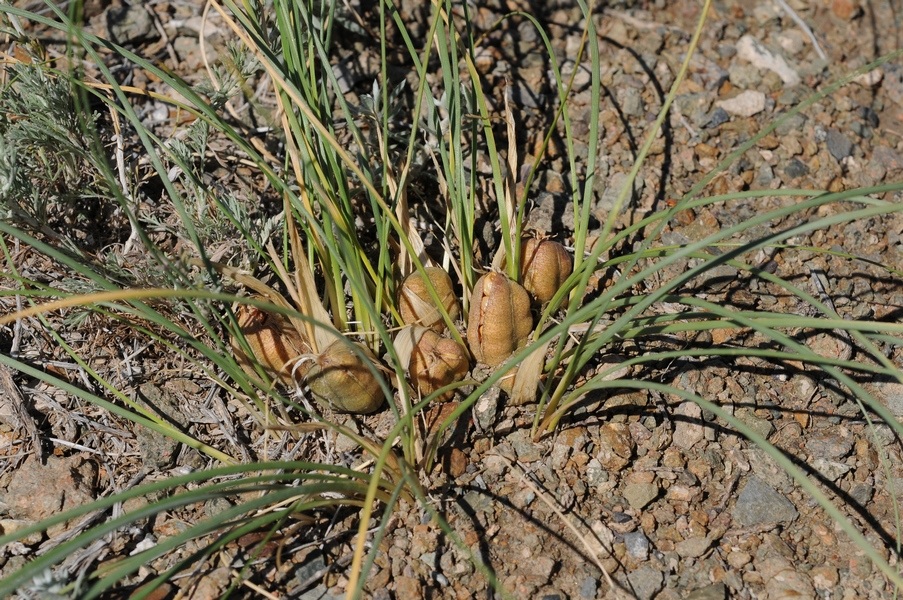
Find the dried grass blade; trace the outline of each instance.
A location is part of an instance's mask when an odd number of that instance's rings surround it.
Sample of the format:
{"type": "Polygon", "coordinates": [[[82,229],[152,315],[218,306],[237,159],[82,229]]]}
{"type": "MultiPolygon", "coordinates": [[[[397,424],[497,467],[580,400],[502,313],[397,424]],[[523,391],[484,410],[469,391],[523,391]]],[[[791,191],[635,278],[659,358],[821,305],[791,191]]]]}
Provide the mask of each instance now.
{"type": "Polygon", "coordinates": [[[493,258],[492,265],[494,269],[501,270],[503,264],[507,264],[507,271],[510,278],[518,282],[520,243],[520,228],[518,224],[516,200],[516,179],[518,171],[518,161],[515,120],[511,106],[511,100],[510,81],[505,86],[504,101],[504,115],[506,124],[507,142],[507,167],[504,180],[504,213],[501,218],[503,242],[493,258]]]}
{"type": "Polygon", "coordinates": [[[532,402],[535,398],[544,368],[547,350],[551,340],[533,345],[533,350],[519,365],[515,374],[510,394],[510,405],[520,405],[532,402]]]}
{"type": "Polygon", "coordinates": [[[296,278],[290,277],[271,242],[267,242],[267,248],[279,277],[285,284],[288,291],[301,313],[322,325],[316,326],[308,320],[303,320],[300,324],[314,352],[318,353],[336,338],[323,327],[331,321],[329,315],[316,293],[316,286],[306,260],[296,261],[296,278]],[[298,281],[297,285],[292,281],[298,281]]]}

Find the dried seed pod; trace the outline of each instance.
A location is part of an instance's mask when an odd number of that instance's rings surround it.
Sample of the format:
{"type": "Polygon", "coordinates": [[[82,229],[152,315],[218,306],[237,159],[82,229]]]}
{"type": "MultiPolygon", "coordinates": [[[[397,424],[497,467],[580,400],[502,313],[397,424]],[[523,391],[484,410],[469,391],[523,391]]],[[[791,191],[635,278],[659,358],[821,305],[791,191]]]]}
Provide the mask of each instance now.
{"type": "Polygon", "coordinates": [[[529,238],[522,242],[521,267],[521,279],[525,288],[541,303],[549,302],[572,272],[572,257],[562,244],[549,239],[529,238]]]}
{"type": "Polygon", "coordinates": [[[467,333],[467,338],[471,351],[479,362],[493,366],[500,364],[519,348],[525,345],[533,327],[529,296],[524,288],[501,273],[490,272],[480,278],[475,285],[471,300],[467,333]]]}
{"type": "Polygon", "coordinates": [[[255,361],[264,367],[268,373],[286,385],[294,385],[292,370],[297,358],[312,351],[301,334],[292,325],[290,321],[285,315],[265,311],[255,306],[241,305],[235,310],[239,328],[250,348],[253,358],[246,353],[237,336],[233,336],[231,340],[232,351],[240,367],[258,383],[259,379],[255,366],[255,361]]]}
{"type": "MultiPolygon", "coordinates": [[[[399,294],[399,311],[404,323],[410,325],[422,325],[440,333],[447,327],[439,310],[431,297],[426,280],[420,272],[416,271],[406,277],[401,286],[399,294]]],[[[452,282],[448,273],[439,267],[425,267],[425,275],[434,288],[445,310],[454,321],[460,314],[460,305],[454,291],[452,282]]]]}
{"type": "MultiPolygon", "coordinates": [[[[304,380],[315,398],[338,411],[359,414],[365,414],[373,412],[381,406],[384,400],[384,393],[377,379],[362,358],[351,347],[351,343],[341,339],[337,339],[315,358],[304,376],[304,380]]],[[[363,345],[357,344],[358,348],[369,361],[376,365],[377,358],[363,345]]]]}
{"type": "MultiPolygon", "coordinates": [[[[410,354],[408,369],[411,382],[422,396],[426,396],[451,383],[462,380],[470,369],[470,360],[466,349],[452,339],[444,338],[434,331],[423,327],[415,327],[413,333],[415,342],[410,354]]],[[[450,393],[443,398],[451,397],[450,393]]]]}

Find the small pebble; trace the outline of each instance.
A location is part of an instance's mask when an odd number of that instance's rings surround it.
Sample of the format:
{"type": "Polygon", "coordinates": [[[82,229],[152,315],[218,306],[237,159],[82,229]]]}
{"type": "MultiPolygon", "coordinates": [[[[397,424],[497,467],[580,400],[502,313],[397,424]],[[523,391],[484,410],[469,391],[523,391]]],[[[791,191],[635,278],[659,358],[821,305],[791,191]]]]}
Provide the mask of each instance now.
{"type": "Polygon", "coordinates": [[[662,572],[649,566],[644,566],[626,575],[637,600],[651,600],[662,587],[664,582],[664,576],[662,572]]]}
{"type": "Polygon", "coordinates": [[[809,173],[808,167],[798,159],[792,158],[785,163],[783,170],[784,175],[789,179],[794,179],[805,176],[809,173]]]}
{"type": "Polygon", "coordinates": [[[732,512],[734,519],[744,528],[766,523],[788,522],[797,518],[798,514],[793,504],[773,488],[769,486],[757,476],[751,476],[739,494],[736,504],[732,512]]]}
{"type": "Polygon", "coordinates": [[[684,401],[674,410],[674,417],[676,422],[673,437],[673,442],[676,446],[685,450],[689,450],[693,446],[704,438],[704,428],[701,420],[702,414],[702,410],[700,406],[694,402],[690,401],[684,401]]]}
{"type": "Polygon", "coordinates": [[[715,129],[730,120],[729,114],[721,107],[716,107],[710,114],[709,120],[705,126],[710,129],[715,129]]]}
{"type": "Polygon", "coordinates": [[[786,86],[794,86],[800,83],[801,79],[797,72],[791,68],[785,59],[781,56],[773,53],[752,36],[748,34],[740,38],[737,44],[738,56],[761,69],[766,69],[777,74],[786,86]]]}
{"type": "Polygon", "coordinates": [[[626,485],[623,494],[624,498],[633,509],[638,510],[645,507],[659,496],[659,486],[654,483],[631,483],[626,485]]]}
{"type": "Polygon", "coordinates": [[[728,113],[743,117],[750,117],[762,112],[765,108],[766,102],[765,93],[753,90],[747,90],[732,98],[716,102],[716,106],[721,108],[728,113]]]}
{"type": "Polygon", "coordinates": [[[719,582],[694,591],[685,597],[685,600],[725,600],[729,597],[728,592],[728,586],[721,582],[719,582]]]}
{"type": "Polygon", "coordinates": [[[835,461],[819,457],[811,462],[814,469],[828,481],[836,482],[838,480],[851,470],[851,466],[835,461]]]}
{"type": "Polygon", "coordinates": [[[598,586],[598,579],[588,576],[581,580],[579,592],[582,599],[591,600],[595,598],[598,586]]]}
{"type": "Polygon", "coordinates": [[[642,561],[647,559],[650,551],[650,543],[645,534],[641,531],[635,531],[623,535],[623,537],[628,555],[637,560],[642,561]]]}
{"type": "Polygon", "coordinates": [[[677,543],[674,550],[683,558],[697,558],[703,555],[707,551],[711,544],[710,540],[704,536],[695,536],[677,543]]]}
{"type": "Polygon", "coordinates": [[[830,129],[827,134],[826,140],[828,151],[836,160],[840,161],[852,154],[853,144],[851,140],[843,134],[835,129],[830,129]]]}

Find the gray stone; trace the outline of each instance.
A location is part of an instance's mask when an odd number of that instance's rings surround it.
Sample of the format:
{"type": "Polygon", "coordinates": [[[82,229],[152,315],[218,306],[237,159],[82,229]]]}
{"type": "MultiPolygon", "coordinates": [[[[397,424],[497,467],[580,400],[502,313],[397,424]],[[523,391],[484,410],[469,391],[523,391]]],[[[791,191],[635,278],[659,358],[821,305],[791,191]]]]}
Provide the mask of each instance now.
{"type": "Polygon", "coordinates": [[[867,483],[857,482],[852,485],[849,491],[850,497],[858,504],[863,507],[870,501],[874,491],[873,487],[867,483]]]}
{"type": "Polygon", "coordinates": [[[695,536],[677,543],[674,550],[683,558],[697,558],[701,556],[707,551],[711,544],[711,540],[704,536],[695,536]]]}
{"type": "Polygon", "coordinates": [[[744,408],[736,412],[736,416],[746,425],[752,429],[757,433],[766,439],[774,432],[774,425],[767,419],[756,415],[752,409],[744,408]]]}
{"type": "Polygon", "coordinates": [[[770,165],[763,163],[759,168],[754,181],[755,186],[762,189],[766,189],[770,187],[774,179],[774,172],[770,165]]]}
{"type": "Polygon", "coordinates": [[[120,45],[134,44],[156,36],[156,32],[149,12],[142,2],[109,7],[106,12],[106,21],[109,38],[120,45]]]}
{"type": "Polygon", "coordinates": [[[694,127],[704,127],[710,118],[709,115],[712,99],[710,93],[693,93],[680,95],[675,98],[675,104],[682,115],[688,118],[694,127]]]}
{"type": "Polygon", "coordinates": [[[714,129],[729,121],[729,115],[722,107],[716,107],[711,113],[705,128],[714,129]]]}
{"type": "Polygon", "coordinates": [[[729,76],[729,72],[720,66],[716,61],[706,57],[699,53],[695,53],[691,60],[691,68],[694,73],[694,77],[702,84],[705,89],[714,91],[718,89],[729,76]]]}
{"type": "Polygon", "coordinates": [[[560,470],[564,468],[571,453],[571,447],[568,445],[559,443],[555,443],[552,447],[550,458],[551,467],[556,470],[560,470]]]}
{"type": "Polygon", "coordinates": [[[876,386],[876,391],[880,399],[883,399],[885,405],[896,417],[903,417],[903,384],[896,382],[885,382],[876,386]]]}
{"type": "Polygon", "coordinates": [[[421,561],[427,565],[431,569],[436,569],[436,552],[426,552],[419,557],[421,561]]]}
{"type": "Polygon", "coordinates": [[[333,594],[325,585],[320,584],[297,597],[300,600],[341,600],[344,598],[344,594],[340,595],[333,594]]]}
{"type": "MultiPolygon", "coordinates": [[[[626,183],[628,177],[628,173],[618,172],[612,175],[609,179],[593,209],[594,216],[601,222],[604,222],[607,215],[613,208],[617,199],[626,183]]],[[[634,182],[634,194],[638,199],[641,195],[644,187],[644,180],[638,177],[634,182]]],[[[632,199],[629,195],[625,201],[627,204],[631,204],[632,199]]]]}
{"type": "Polygon", "coordinates": [[[581,582],[579,591],[580,597],[589,600],[595,599],[599,581],[595,578],[587,575],[581,582]]]}
{"type": "Polygon", "coordinates": [[[586,483],[590,486],[595,486],[607,482],[609,479],[609,475],[607,471],[596,458],[592,458],[587,464],[586,469],[586,483]]]}
{"type": "Polygon", "coordinates": [[[519,430],[507,437],[517,455],[518,460],[525,463],[534,462],[542,458],[542,453],[543,447],[534,441],[529,430],[519,430]]]}
{"type": "Polygon", "coordinates": [[[548,582],[556,566],[556,562],[552,558],[545,556],[535,556],[518,567],[518,570],[523,573],[539,579],[544,582],[548,582]]]}
{"type": "Polygon", "coordinates": [[[720,582],[694,591],[685,597],[685,600],[726,600],[728,597],[728,587],[723,583],[720,582]]]}
{"type": "Polygon", "coordinates": [[[822,458],[815,458],[812,463],[813,468],[826,479],[833,482],[837,480],[850,471],[851,467],[843,463],[822,458]]]}
{"type": "MultiPolygon", "coordinates": [[[[179,442],[166,435],[142,426],[137,428],[135,433],[141,454],[142,463],[147,467],[154,469],[161,469],[170,466],[176,458],[179,448],[179,442]]],[[[140,386],[138,398],[139,402],[167,420],[178,424],[184,427],[188,425],[188,418],[181,411],[178,399],[166,390],[151,383],[145,383],[140,386]]]]}
{"type": "Polygon", "coordinates": [[[759,69],[752,65],[746,64],[734,64],[730,66],[729,75],[729,80],[734,87],[740,89],[755,89],[761,86],[762,82],[762,75],[759,69]]]}
{"type": "Polygon", "coordinates": [[[873,149],[871,162],[882,168],[888,173],[896,173],[903,169],[903,157],[893,149],[881,146],[873,149]]]}
{"type": "Polygon", "coordinates": [[[628,555],[637,560],[647,560],[650,549],[650,543],[648,539],[642,531],[636,531],[624,534],[623,538],[628,555]]]}
{"type": "Polygon", "coordinates": [[[819,433],[809,437],[805,442],[806,449],[812,457],[833,460],[838,460],[847,456],[852,450],[854,441],[852,436],[845,430],[840,431],[830,431],[819,433]]]}
{"type": "Polygon", "coordinates": [[[882,89],[895,104],[903,106],[903,67],[889,63],[884,66],[885,70],[882,85],[882,89]]]}
{"type": "Polygon", "coordinates": [[[662,588],[664,581],[664,576],[662,572],[649,566],[643,566],[627,575],[628,582],[637,600],[650,600],[662,588]]]}
{"type": "Polygon", "coordinates": [[[475,490],[474,490],[467,493],[463,498],[463,502],[470,507],[474,514],[486,513],[491,515],[494,511],[493,500],[488,494],[475,490]]]}
{"type": "Polygon", "coordinates": [[[852,154],[853,143],[850,139],[840,132],[834,129],[830,129],[827,133],[826,142],[829,153],[837,160],[840,161],[852,154]]]}
{"type": "Polygon", "coordinates": [[[617,90],[617,96],[621,111],[624,115],[632,117],[637,117],[641,116],[644,110],[644,105],[641,90],[634,87],[627,87],[617,90]]]}
{"type": "Polygon", "coordinates": [[[658,485],[654,483],[631,483],[626,485],[623,494],[624,498],[633,509],[637,510],[642,509],[657,498],[660,490],[658,485]]]}
{"type": "Polygon", "coordinates": [[[808,167],[798,159],[792,158],[786,162],[783,168],[784,175],[789,179],[794,179],[805,176],[809,173],[808,167]]]}
{"type": "Polygon", "coordinates": [[[810,578],[804,573],[800,572],[795,569],[787,569],[777,574],[773,577],[767,579],[765,586],[767,598],[815,598],[816,594],[810,578]]]}
{"type": "Polygon", "coordinates": [[[807,119],[806,117],[800,114],[796,114],[789,117],[782,117],[777,126],[775,133],[780,136],[793,135],[799,135],[799,132],[802,131],[807,119]]]}
{"type": "Polygon", "coordinates": [[[749,527],[765,523],[786,522],[792,521],[799,515],[792,503],[757,476],[751,476],[740,493],[732,513],[733,518],[742,526],[749,527]]]}
{"type": "Polygon", "coordinates": [[[326,569],[326,563],[322,554],[317,554],[305,562],[299,567],[295,574],[294,580],[299,585],[303,584],[309,580],[318,576],[319,571],[326,569]]]}

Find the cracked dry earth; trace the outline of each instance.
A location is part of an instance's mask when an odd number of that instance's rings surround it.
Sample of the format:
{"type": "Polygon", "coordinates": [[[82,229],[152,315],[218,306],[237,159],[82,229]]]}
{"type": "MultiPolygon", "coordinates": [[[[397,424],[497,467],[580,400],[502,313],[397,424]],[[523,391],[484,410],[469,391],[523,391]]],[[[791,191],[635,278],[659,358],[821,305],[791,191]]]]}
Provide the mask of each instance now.
{"type": "MultiPolygon", "coordinates": [[[[891,598],[895,591],[822,509],[770,458],[714,415],[678,398],[638,390],[588,397],[553,433],[535,442],[530,433],[535,406],[505,406],[504,395],[483,397],[446,441],[436,471],[424,475],[424,489],[471,554],[479,557],[513,598],[561,599],[891,598]]],[[[688,75],[639,179],[622,227],[680,197],[736,147],[828,83],[899,47],[901,8],[891,1],[844,0],[723,2],[714,4],[688,75]]],[[[832,382],[793,365],[740,356],[730,359],[683,360],[621,375],[655,378],[718,403],[801,465],[893,566],[898,560],[895,496],[903,489],[903,448],[888,426],[868,424],[856,402],[832,382]]],[[[9,373],[2,393],[20,394],[40,432],[6,426],[0,432],[7,449],[0,496],[4,528],[32,521],[172,470],[210,466],[208,459],[17,373],[9,373]],[[51,450],[40,460],[29,444],[37,434],[51,450]]],[[[802,188],[834,191],[898,181],[903,177],[903,66],[897,59],[865,74],[778,126],[705,188],[708,195],[748,189],[802,188]]],[[[573,64],[583,28],[580,10],[571,2],[511,0],[470,7],[480,44],[476,59],[487,93],[501,103],[504,83],[509,82],[523,156],[536,153],[556,102],[543,42],[527,19],[515,16],[492,28],[498,18],[515,9],[534,15],[546,29],[564,73],[579,69],[568,104],[577,143],[570,157],[558,137],[547,149],[533,195],[528,226],[567,239],[573,225],[567,175],[571,157],[580,169],[588,151],[588,63],[573,64]]],[[[602,132],[593,211],[598,223],[605,219],[682,59],[703,3],[694,0],[601,3],[594,16],[602,50],[602,132]]],[[[801,251],[773,249],[755,260],[814,295],[828,296],[844,318],[899,321],[903,304],[901,279],[878,265],[903,265],[903,219],[894,215],[802,235],[792,241],[801,251]]],[[[250,419],[198,373],[181,371],[149,351],[123,363],[135,334],[119,330],[124,347],[92,353],[92,329],[60,326],[60,333],[99,368],[118,369],[121,389],[171,415],[200,439],[245,457],[296,458],[309,448],[286,438],[283,447],[265,449],[250,419]]],[[[279,551],[250,559],[243,553],[255,540],[245,540],[163,589],[173,597],[208,598],[224,593],[236,569],[249,560],[252,582],[279,598],[343,598],[356,514],[341,512],[323,519],[331,525],[286,533],[279,551]]],[[[405,504],[392,518],[365,588],[371,598],[488,598],[494,595],[487,576],[418,509],[405,504]]],[[[122,26],[121,7],[93,6],[90,24],[193,80],[202,79],[199,36],[202,3],[151,2],[122,26]]],[[[795,297],[724,265],[692,289],[710,302],[812,316],[795,297]]],[[[664,231],[661,244],[685,244],[790,201],[774,196],[680,212],[664,231]]],[[[93,555],[79,554],[78,561],[107,561],[172,534],[220,507],[210,503],[136,524],[93,555]]],[[[377,42],[355,33],[334,48],[334,68],[350,104],[358,103],[379,73],[377,42]]],[[[674,336],[611,348],[611,356],[654,348],[720,343],[751,348],[764,342],[751,333],[719,330],[689,338],[674,336]]],[[[28,329],[21,344],[22,355],[45,370],[71,368],[38,330],[28,329]]],[[[9,573],[74,523],[0,551],[2,573],[9,573]]],[[[858,350],[841,337],[799,331],[799,338],[825,356],[855,356],[858,350]]],[[[223,163],[210,169],[211,186],[235,185],[254,195],[253,172],[223,163]]],[[[868,378],[861,382],[897,416],[903,416],[903,385],[868,378]]],[[[416,40],[427,31],[428,7],[406,0],[398,10],[416,40]]],[[[345,423],[375,436],[389,427],[390,413],[345,423]]],[[[167,107],[148,103],[144,114],[153,128],[170,127],[167,107]]],[[[776,231],[841,208],[832,206],[767,225],[776,231]]],[[[213,54],[229,35],[213,21],[204,31],[213,54]]],[[[25,250],[16,257],[24,273],[45,268],[39,257],[25,250]]],[[[156,82],[125,64],[129,84],[154,89],[156,82]]],[[[172,557],[147,566],[133,584],[165,569],[172,557]]],[[[353,449],[336,442],[334,460],[354,462],[353,449]]],[[[374,6],[350,3],[372,25],[374,6]]],[[[663,282],[688,267],[682,263],[658,274],[663,282]]],[[[903,366],[900,348],[887,347],[888,358],[903,366]]],[[[396,80],[409,75],[407,65],[390,70],[396,80]]],[[[4,313],[14,308],[7,298],[0,298],[4,313]]],[[[434,418],[454,404],[433,408],[434,418]]]]}

